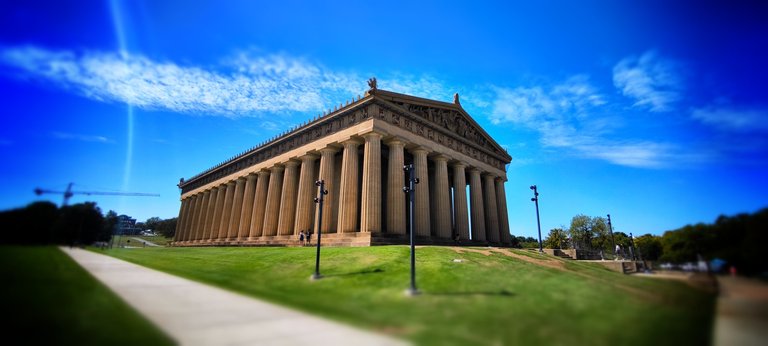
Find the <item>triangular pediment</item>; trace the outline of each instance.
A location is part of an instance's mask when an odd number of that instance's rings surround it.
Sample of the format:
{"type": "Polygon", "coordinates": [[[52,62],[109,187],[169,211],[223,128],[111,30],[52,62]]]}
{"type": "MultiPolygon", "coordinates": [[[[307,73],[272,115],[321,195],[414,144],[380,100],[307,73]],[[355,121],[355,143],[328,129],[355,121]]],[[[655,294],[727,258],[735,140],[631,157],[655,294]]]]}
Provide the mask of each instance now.
{"type": "Polygon", "coordinates": [[[511,161],[511,157],[461,106],[457,98],[455,103],[442,102],[383,90],[374,90],[374,98],[395,106],[400,110],[411,114],[446,130],[475,144],[486,151],[502,158],[507,162],[511,161]]]}

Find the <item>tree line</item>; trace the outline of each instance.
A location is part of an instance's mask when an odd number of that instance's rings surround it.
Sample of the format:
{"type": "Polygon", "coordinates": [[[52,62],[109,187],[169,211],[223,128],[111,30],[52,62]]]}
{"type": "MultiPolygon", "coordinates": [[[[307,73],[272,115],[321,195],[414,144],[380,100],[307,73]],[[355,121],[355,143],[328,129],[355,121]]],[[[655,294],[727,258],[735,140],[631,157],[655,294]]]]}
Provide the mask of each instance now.
{"type": "MultiPolygon", "coordinates": [[[[118,233],[118,214],[111,210],[104,214],[95,202],[87,202],[58,207],[54,203],[45,201],[31,203],[25,207],[0,212],[0,229],[4,233],[0,237],[0,244],[31,245],[52,244],[75,245],[88,245],[97,242],[108,242],[113,234],[118,233]]],[[[173,237],[175,232],[176,218],[163,220],[154,216],[143,223],[137,223],[138,228],[150,229],[167,237],[173,237]]]]}
{"type": "Polygon", "coordinates": [[[561,227],[550,230],[547,236],[542,242],[544,247],[560,249],[574,248],[595,251],[602,251],[607,254],[613,253],[613,244],[618,244],[624,249],[632,248],[636,255],[646,260],[676,263],[695,262],[700,256],[707,260],[719,259],[738,268],[742,274],[759,274],[768,270],[768,259],[762,254],[768,242],[768,207],[752,214],[743,213],[732,216],[721,215],[712,223],[699,223],[664,232],[661,236],[646,234],[632,238],[623,232],[611,232],[604,218],[581,215],[573,216],[569,228],[561,227]]]}

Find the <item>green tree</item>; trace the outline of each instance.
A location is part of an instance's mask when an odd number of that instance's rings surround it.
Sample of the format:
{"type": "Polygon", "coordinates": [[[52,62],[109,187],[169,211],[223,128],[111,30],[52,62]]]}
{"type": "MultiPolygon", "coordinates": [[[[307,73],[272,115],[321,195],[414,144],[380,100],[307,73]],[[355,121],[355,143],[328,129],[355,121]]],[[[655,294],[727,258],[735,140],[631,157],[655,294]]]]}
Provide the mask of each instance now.
{"type": "Polygon", "coordinates": [[[54,227],[55,237],[57,243],[62,244],[90,244],[96,241],[108,241],[111,234],[104,229],[104,219],[100,210],[94,202],[86,202],[73,205],[67,206],[61,208],[59,217],[54,227]]]}
{"type": "Polygon", "coordinates": [[[607,224],[607,220],[602,217],[591,217],[590,220],[590,229],[592,233],[592,244],[594,249],[599,249],[610,253],[611,247],[611,234],[607,224]]]}
{"type": "Polygon", "coordinates": [[[561,228],[554,228],[549,231],[549,233],[543,242],[543,246],[547,248],[558,249],[568,249],[568,236],[566,231],[561,228]]]}
{"type": "Polygon", "coordinates": [[[634,242],[640,254],[642,255],[643,259],[654,261],[659,259],[663,252],[663,248],[662,244],[661,237],[649,234],[646,234],[635,238],[634,242]]]}
{"type": "Polygon", "coordinates": [[[518,236],[514,238],[517,244],[519,244],[520,249],[521,248],[538,248],[539,246],[538,240],[534,238],[529,236],[529,237],[518,236]]]}
{"type": "Polygon", "coordinates": [[[573,243],[574,247],[578,249],[581,248],[585,248],[591,246],[592,233],[591,228],[591,217],[581,214],[580,214],[573,217],[571,221],[570,227],[568,231],[573,243]]]}
{"type": "Polygon", "coordinates": [[[158,226],[158,225],[164,220],[158,217],[149,217],[143,224],[141,228],[143,230],[153,230],[153,231],[157,230],[158,226]]]}
{"type": "Polygon", "coordinates": [[[115,234],[118,222],[118,215],[114,210],[109,210],[104,218],[103,228],[103,232],[110,235],[110,237],[115,234]]]}
{"type": "Polygon", "coordinates": [[[172,219],[167,219],[159,221],[153,230],[158,233],[168,238],[172,238],[175,236],[175,232],[177,223],[177,218],[170,218],[172,219]]]}
{"type": "Polygon", "coordinates": [[[55,241],[53,233],[54,226],[59,214],[59,210],[56,204],[46,201],[32,203],[23,208],[19,208],[0,212],[0,232],[4,233],[0,237],[0,243],[5,244],[49,244],[55,241]]]}

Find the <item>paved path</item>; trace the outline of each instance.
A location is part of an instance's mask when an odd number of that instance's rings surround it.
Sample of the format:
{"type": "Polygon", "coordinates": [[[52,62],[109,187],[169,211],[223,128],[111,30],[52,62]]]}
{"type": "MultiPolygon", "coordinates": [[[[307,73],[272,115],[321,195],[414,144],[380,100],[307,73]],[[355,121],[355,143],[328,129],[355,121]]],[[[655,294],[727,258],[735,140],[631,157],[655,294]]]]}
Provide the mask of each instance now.
{"type": "Polygon", "coordinates": [[[155,247],[159,247],[160,245],[154,243],[137,237],[133,237],[130,239],[133,239],[141,243],[143,243],[147,245],[148,246],[155,247]]]}
{"type": "Polygon", "coordinates": [[[768,344],[768,284],[743,278],[719,276],[718,280],[720,292],[718,299],[713,346],[749,346],[753,345],[760,346],[768,344]]]}
{"type": "Polygon", "coordinates": [[[62,250],[172,338],[182,345],[363,345],[407,345],[402,341],[362,331],[343,325],[238,294],[143,267],[104,255],[81,249],[61,247],[62,250]]]}

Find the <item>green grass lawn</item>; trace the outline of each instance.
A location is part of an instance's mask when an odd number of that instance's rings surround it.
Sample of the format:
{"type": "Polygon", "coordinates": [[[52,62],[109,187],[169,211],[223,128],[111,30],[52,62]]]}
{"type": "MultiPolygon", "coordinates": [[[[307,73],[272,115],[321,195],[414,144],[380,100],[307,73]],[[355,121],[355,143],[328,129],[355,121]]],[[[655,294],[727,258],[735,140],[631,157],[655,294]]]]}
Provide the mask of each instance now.
{"type": "Polygon", "coordinates": [[[409,249],[404,245],[360,248],[322,248],[321,272],[326,277],[315,282],[308,280],[314,270],[315,248],[152,248],[107,250],[108,254],[163,271],[204,282],[410,340],[423,345],[540,345],[706,345],[710,341],[715,295],[691,288],[684,283],[626,276],[592,264],[561,260],[525,251],[514,251],[516,257],[500,253],[457,252],[447,247],[424,247],[417,250],[417,283],[422,295],[408,298],[404,293],[409,283],[409,249]],[[545,259],[547,266],[531,262],[545,259]]]}
{"type": "Polygon", "coordinates": [[[171,345],[172,341],[57,248],[53,247],[24,247],[2,246],[0,250],[0,277],[4,281],[0,288],[0,310],[4,315],[2,325],[4,344],[35,345],[171,345]]]}

